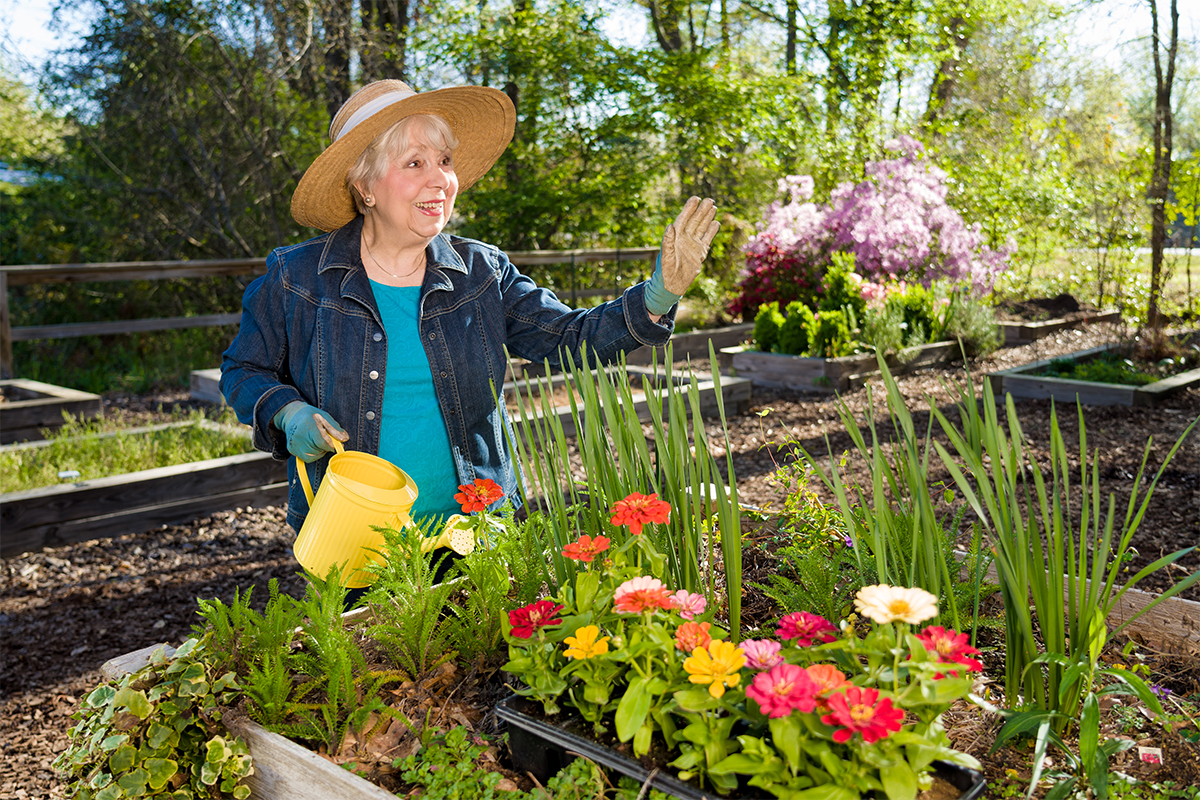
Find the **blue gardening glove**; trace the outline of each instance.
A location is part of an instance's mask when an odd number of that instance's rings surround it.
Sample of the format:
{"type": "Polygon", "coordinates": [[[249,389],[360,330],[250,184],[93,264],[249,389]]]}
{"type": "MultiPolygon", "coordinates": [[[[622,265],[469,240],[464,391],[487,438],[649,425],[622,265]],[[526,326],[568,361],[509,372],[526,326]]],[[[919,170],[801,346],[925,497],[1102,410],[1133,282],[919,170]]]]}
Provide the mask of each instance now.
{"type": "Polygon", "coordinates": [[[293,401],[280,410],[273,418],[274,425],[286,435],[288,451],[297,458],[307,463],[315,462],[327,452],[334,452],[334,446],[327,436],[332,436],[343,442],[349,438],[344,429],[325,412],[301,401],[293,401]]]}
{"type": "Polygon", "coordinates": [[[673,223],[666,228],[655,270],[648,283],[645,292],[646,308],[652,314],[665,315],[679,300],[699,273],[712,241],[721,226],[715,220],[716,210],[715,203],[710,199],[701,200],[691,196],[673,223]]]}

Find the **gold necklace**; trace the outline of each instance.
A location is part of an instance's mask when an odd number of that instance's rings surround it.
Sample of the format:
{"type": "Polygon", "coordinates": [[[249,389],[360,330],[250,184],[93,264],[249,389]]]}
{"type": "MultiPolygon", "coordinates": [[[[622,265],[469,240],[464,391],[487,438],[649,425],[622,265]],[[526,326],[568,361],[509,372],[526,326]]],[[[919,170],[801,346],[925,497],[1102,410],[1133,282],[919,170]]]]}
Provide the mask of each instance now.
{"type": "Polygon", "coordinates": [[[402,275],[398,275],[386,269],[382,265],[373,254],[364,236],[361,240],[368,254],[377,267],[386,274],[396,279],[402,280],[412,276],[425,264],[421,261],[418,262],[417,266],[407,273],[402,275]]]}

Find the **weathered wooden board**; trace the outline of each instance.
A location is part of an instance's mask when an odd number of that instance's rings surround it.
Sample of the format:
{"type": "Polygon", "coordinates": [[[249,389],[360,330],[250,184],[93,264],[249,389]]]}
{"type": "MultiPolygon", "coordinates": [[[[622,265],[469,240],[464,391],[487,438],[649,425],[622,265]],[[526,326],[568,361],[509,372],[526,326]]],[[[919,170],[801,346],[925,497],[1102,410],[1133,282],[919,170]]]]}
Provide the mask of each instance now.
{"type": "MultiPolygon", "coordinates": [[[[1177,391],[1200,384],[1200,369],[1194,369],[1148,385],[1139,387],[1068,379],[1033,374],[1050,364],[1050,360],[1044,359],[1014,368],[989,373],[988,378],[996,395],[1011,394],[1014,398],[1047,399],[1070,403],[1079,402],[1085,405],[1112,406],[1116,405],[1146,407],[1160,404],[1177,391]]],[[[1111,344],[1075,352],[1060,358],[1081,361],[1091,360],[1112,348],[1111,344]]]]}
{"type": "Polygon", "coordinates": [[[102,414],[102,401],[99,395],[26,379],[13,379],[0,381],[7,402],[0,403],[0,444],[29,440],[42,439],[42,429],[56,429],[64,423],[63,411],[77,417],[91,418],[102,414]]]}
{"type": "MultiPolygon", "coordinates": [[[[750,380],[742,378],[722,376],[720,392],[726,416],[744,413],[749,409],[752,387],[750,380]]],[[[697,380],[697,386],[701,416],[716,416],[719,412],[716,384],[711,380],[697,380]]],[[[653,419],[645,392],[632,391],[633,412],[642,423],[653,419]]],[[[559,419],[566,436],[576,436],[572,410],[569,403],[554,407],[553,412],[559,419]]],[[[529,390],[524,382],[505,383],[504,390],[507,396],[519,390],[525,398],[529,398],[529,390]]],[[[653,369],[630,365],[627,370],[630,375],[636,375],[648,380],[655,377],[653,369]]],[[[532,411],[533,419],[541,419],[540,408],[529,409],[527,403],[526,408],[527,417],[532,411]]],[[[558,374],[547,379],[553,385],[561,384],[566,378],[558,374]]],[[[673,372],[673,378],[680,383],[689,380],[689,375],[673,372]]],[[[536,382],[532,394],[535,401],[540,397],[536,382]]],[[[582,419],[586,425],[587,415],[581,411],[582,419]]],[[[658,378],[663,376],[660,369],[658,378]]],[[[512,414],[515,421],[518,417],[512,414]]]]}
{"type": "Polygon", "coordinates": [[[1119,322],[1121,318],[1119,310],[1077,316],[1069,319],[1063,318],[1032,322],[1003,322],[998,323],[1003,333],[1005,346],[1016,346],[1032,342],[1061,330],[1098,323],[1119,322]]]}
{"type": "MultiPolygon", "coordinates": [[[[750,350],[743,347],[723,348],[722,354],[729,357],[729,364],[736,375],[750,380],[754,385],[800,391],[829,393],[849,391],[862,385],[871,377],[878,375],[876,355],[859,355],[828,359],[812,358],[750,350]]],[[[922,346],[905,361],[890,355],[886,360],[892,374],[897,375],[946,364],[962,357],[959,344],[951,342],[939,342],[922,346]]]]}
{"type": "Polygon", "coordinates": [[[130,473],[123,475],[0,495],[0,557],[7,558],[37,549],[108,536],[139,532],[164,524],[179,524],[204,514],[240,506],[281,504],[287,500],[286,463],[274,460],[269,453],[254,452],[239,455],[130,473]]]}

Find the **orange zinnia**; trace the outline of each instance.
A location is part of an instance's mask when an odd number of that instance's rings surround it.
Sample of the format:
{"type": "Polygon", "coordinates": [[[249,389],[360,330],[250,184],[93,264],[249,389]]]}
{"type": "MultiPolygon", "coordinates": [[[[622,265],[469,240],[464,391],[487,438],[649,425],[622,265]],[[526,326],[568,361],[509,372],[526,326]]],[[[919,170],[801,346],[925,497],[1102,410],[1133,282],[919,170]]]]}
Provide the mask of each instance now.
{"type": "Polygon", "coordinates": [[[461,504],[463,513],[467,514],[477,511],[484,511],[491,505],[505,496],[500,486],[493,480],[484,478],[475,480],[473,484],[459,485],[459,492],[454,497],[455,501],[461,504]]]}
{"type": "Polygon", "coordinates": [[[666,524],[669,520],[671,505],[665,501],[659,500],[656,493],[645,495],[634,492],[613,504],[610,522],[615,526],[627,525],[633,535],[640,535],[645,524],[655,523],[666,524]]]}

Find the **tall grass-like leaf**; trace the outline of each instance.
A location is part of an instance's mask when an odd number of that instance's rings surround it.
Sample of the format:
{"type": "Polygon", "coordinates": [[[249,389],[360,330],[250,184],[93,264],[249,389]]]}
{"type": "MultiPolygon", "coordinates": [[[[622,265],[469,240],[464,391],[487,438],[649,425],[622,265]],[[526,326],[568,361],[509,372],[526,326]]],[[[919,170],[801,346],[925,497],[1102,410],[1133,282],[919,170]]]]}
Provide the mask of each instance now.
{"type": "Polygon", "coordinates": [[[1128,617],[1110,635],[1106,621],[1123,595],[1147,576],[1186,555],[1191,547],[1156,560],[1120,586],[1116,584],[1128,555],[1130,543],[1145,514],[1156,485],[1196,422],[1189,426],[1164,459],[1144,495],[1139,494],[1151,447],[1148,441],[1123,519],[1117,513],[1113,495],[1105,503],[1099,487],[1099,452],[1089,455],[1082,407],[1077,408],[1080,510],[1078,519],[1071,519],[1069,499],[1072,495],[1072,459],[1052,404],[1049,431],[1049,479],[1028,453],[1012,396],[1005,398],[1006,426],[1000,423],[992,386],[984,382],[982,413],[969,377],[958,402],[960,429],[935,407],[933,412],[950,442],[950,449],[935,441],[934,447],[989,537],[1005,607],[1006,692],[1010,703],[1023,702],[1042,712],[1054,712],[1054,728],[1061,733],[1079,716],[1084,698],[1091,692],[1099,655],[1106,641],[1154,607],[1200,580],[1198,570],[1128,617]]]}
{"type": "MultiPolygon", "coordinates": [[[[704,552],[716,544],[705,539],[704,532],[713,516],[719,526],[731,625],[735,635],[740,623],[740,515],[736,510],[736,483],[731,463],[727,463],[727,481],[722,479],[709,446],[702,416],[698,380],[695,375],[679,376],[673,371],[670,347],[661,369],[655,358],[650,375],[642,380],[641,393],[648,407],[649,436],[635,410],[636,394],[623,360],[616,367],[591,369],[567,357],[563,374],[569,392],[569,422],[558,419],[552,402],[553,388],[549,378],[526,382],[526,389],[518,389],[510,448],[525,480],[524,497],[531,508],[542,508],[554,522],[544,544],[555,560],[556,579],[560,585],[574,578],[574,565],[561,557],[561,548],[582,534],[601,534],[622,542],[629,532],[614,528],[608,520],[612,504],[633,492],[655,493],[673,507],[670,521],[647,532],[666,559],[666,579],[675,587],[712,594],[717,590],[710,571],[707,578],[700,568],[704,552]],[[567,444],[568,430],[574,430],[574,450],[567,444]],[[717,487],[711,500],[709,486],[717,487]]],[[[728,453],[728,433],[715,357],[713,374],[728,453]]]]}
{"type": "Polygon", "coordinates": [[[801,456],[836,497],[860,571],[873,571],[881,583],[924,588],[939,598],[939,621],[958,630],[974,623],[958,607],[959,594],[974,593],[972,607],[977,615],[981,565],[977,548],[963,563],[956,559],[953,548],[954,530],[947,530],[948,512],[939,519],[929,484],[929,462],[932,449],[932,416],[925,431],[920,434],[882,355],[878,360],[884,384],[889,423],[895,437],[890,460],[880,434],[880,421],[876,417],[873,393],[868,386],[866,434],[845,402],[838,400],[838,414],[860,457],[869,465],[870,485],[862,488],[846,484],[827,437],[828,469],[823,468],[816,458],[800,447],[801,456]],[[958,575],[961,564],[971,564],[974,574],[964,583],[958,575]]]}

